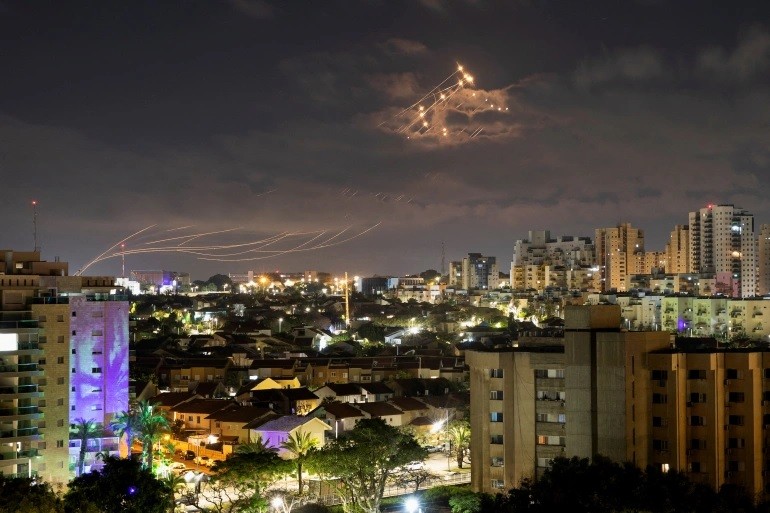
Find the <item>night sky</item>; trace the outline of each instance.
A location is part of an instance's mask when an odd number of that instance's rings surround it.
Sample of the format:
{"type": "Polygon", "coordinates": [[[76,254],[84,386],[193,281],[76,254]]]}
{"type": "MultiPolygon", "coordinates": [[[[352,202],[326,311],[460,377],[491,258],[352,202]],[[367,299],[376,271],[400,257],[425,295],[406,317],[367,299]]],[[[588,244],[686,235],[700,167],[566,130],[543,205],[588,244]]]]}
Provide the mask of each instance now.
{"type": "MultiPolygon", "coordinates": [[[[448,262],[473,251],[497,256],[501,270],[507,271],[514,242],[529,230],[548,229],[554,234],[593,236],[593,229],[628,221],[647,232],[647,250],[662,250],[673,225],[687,223],[687,212],[712,203],[732,203],[754,212],[757,223],[770,223],[770,1],[639,0],[578,1],[404,0],[317,1],[239,0],[84,2],[0,0],[0,197],[3,225],[2,247],[28,251],[33,245],[31,200],[38,200],[38,239],[45,258],[68,260],[73,272],[125,236],[153,224],[157,226],[126,242],[129,250],[270,242],[235,248],[197,251],[241,261],[217,262],[175,252],[128,255],[125,268],[180,270],[202,279],[218,272],[316,269],[355,274],[404,274],[440,267],[442,241],[448,262]],[[431,131],[407,137],[401,127],[418,114],[417,107],[393,117],[454,72],[459,63],[476,81],[433,112],[431,131]],[[234,228],[239,231],[191,239],[158,240],[234,228]],[[292,251],[284,254],[245,252],[250,249],[292,251]]],[[[120,274],[120,258],[93,265],[87,274],[120,274]]]]}

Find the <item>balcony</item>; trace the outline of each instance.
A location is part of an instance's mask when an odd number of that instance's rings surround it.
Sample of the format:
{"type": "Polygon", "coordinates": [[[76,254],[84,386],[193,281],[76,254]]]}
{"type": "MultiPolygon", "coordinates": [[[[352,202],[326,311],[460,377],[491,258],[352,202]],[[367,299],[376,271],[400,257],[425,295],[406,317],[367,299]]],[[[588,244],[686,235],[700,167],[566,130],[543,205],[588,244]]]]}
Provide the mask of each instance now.
{"type": "Polygon", "coordinates": [[[24,406],[26,407],[6,408],[0,408],[0,417],[16,417],[15,420],[29,420],[39,418],[42,414],[37,406],[24,406]]]}
{"type": "Polygon", "coordinates": [[[0,374],[11,375],[21,375],[25,374],[30,375],[35,375],[42,374],[42,370],[39,368],[37,363],[23,363],[21,364],[8,364],[0,365],[0,374]]]}
{"type": "Polygon", "coordinates": [[[17,386],[0,386],[0,399],[17,399],[28,398],[41,397],[42,393],[38,389],[38,385],[19,385],[17,386]],[[1,397],[7,395],[12,397],[1,397]]]}
{"type": "Polygon", "coordinates": [[[25,441],[25,439],[30,441],[35,440],[39,437],[39,433],[38,428],[25,428],[4,430],[0,430],[0,438],[3,442],[10,441],[25,441]]]}
{"type": "Polygon", "coordinates": [[[17,451],[10,451],[4,452],[0,451],[0,459],[5,463],[9,462],[9,460],[27,460],[27,459],[39,456],[38,449],[27,449],[29,450],[17,451]]]}

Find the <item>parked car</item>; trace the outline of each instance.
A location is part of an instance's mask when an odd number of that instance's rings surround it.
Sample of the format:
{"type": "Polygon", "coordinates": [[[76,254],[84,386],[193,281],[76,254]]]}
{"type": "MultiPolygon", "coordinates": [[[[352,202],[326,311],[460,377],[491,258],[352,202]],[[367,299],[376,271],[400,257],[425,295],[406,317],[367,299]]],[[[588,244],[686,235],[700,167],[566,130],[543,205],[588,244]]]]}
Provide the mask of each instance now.
{"type": "Polygon", "coordinates": [[[434,445],[432,446],[426,446],[425,449],[426,449],[428,453],[434,453],[443,452],[445,446],[441,445],[434,445]]]}
{"type": "Polygon", "coordinates": [[[180,462],[173,462],[169,467],[172,472],[177,473],[183,473],[187,468],[185,464],[180,462]]]}
{"type": "Polygon", "coordinates": [[[187,460],[194,460],[196,457],[195,452],[191,450],[187,450],[184,456],[184,459],[187,460]]]}
{"type": "Polygon", "coordinates": [[[197,464],[207,466],[209,465],[210,458],[207,456],[200,456],[196,458],[195,458],[194,462],[197,464]]]}

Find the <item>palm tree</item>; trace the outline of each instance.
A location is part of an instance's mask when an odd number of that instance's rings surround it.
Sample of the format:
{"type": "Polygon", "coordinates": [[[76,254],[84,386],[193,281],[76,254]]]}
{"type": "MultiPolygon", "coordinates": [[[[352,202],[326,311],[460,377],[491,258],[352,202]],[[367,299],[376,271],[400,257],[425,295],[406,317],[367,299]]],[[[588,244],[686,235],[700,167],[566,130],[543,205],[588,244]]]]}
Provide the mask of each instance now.
{"type": "Polygon", "coordinates": [[[303,491],[302,470],[302,466],[308,455],[318,444],[318,440],[308,432],[302,431],[297,431],[291,435],[281,444],[281,448],[292,454],[295,458],[297,470],[298,492],[301,495],[303,491]]]}
{"type": "Polygon", "coordinates": [[[449,437],[451,442],[455,448],[458,468],[462,468],[463,461],[465,450],[470,444],[470,426],[468,422],[463,420],[455,421],[450,424],[448,430],[449,437]]]}
{"type": "Polygon", "coordinates": [[[150,404],[149,401],[143,400],[138,403],[136,407],[137,429],[138,436],[143,445],[142,449],[143,467],[152,470],[153,459],[154,444],[159,441],[163,433],[168,432],[170,428],[168,420],[165,415],[157,409],[158,404],[150,404]]]}
{"type": "Polygon", "coordinates": [[[126,437],[127,451],[127,457],[131,458],[133,442],[139,428],[138,419],[136,412],[133,408],[119,412],[115,415],[110,423],[110,428],[119,438],[126,437]]]}
{"type": "Polygon", "coordinates": [[[275,451],[275,448],[271,447],[264,442],[260,434],[258,434],[255,441],[244,444],[239,445],[235,448],[235,452],[239,454],[249,454],[262,453],[266,452],[275,451]]]}
{"type": "Polygon", "coordinates": [[[86,455],[89,440],[100,436],[100,428],[96,421],[92,419],[86,420],[82,418],[78,418],[70,428],[70,438],[80,440],[80,447],[78,459],[78,476],[83,475],[86,455]]]}

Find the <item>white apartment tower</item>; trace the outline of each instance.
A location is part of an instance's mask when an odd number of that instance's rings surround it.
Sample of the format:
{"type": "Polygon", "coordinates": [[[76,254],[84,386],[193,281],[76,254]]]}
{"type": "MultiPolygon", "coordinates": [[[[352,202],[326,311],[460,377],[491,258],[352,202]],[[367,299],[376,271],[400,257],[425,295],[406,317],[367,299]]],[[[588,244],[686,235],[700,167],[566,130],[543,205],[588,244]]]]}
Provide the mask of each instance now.
{"type": "Polygon", "coordinates": [[[478,289],[485,290],[492,290],[497,288],[499,284],[499,274],[496,262],[496,257],[490,256],[484,256],[479,253],[470,253],[462,261],[462,288],[468,290],[478,289]]]}
{"type": "Polygon", "coordinates": [[[540,291],[549,286],[564,286],[569,289],[568,282],[575,281],[566,279],[567,275],[590,269],[595,264],[594,245],[589,237],[564,236],[552,239],[549,231],[543,231],[528,231],[528,239],[520,239],[515,242],[511,267],[511,287],[515,289],[535,289],[540,291]]]}
{"type": "Polygon", "coordinates": [[[689,214],[691,264],[694,272],[714,275],[716,286],[715,292],[734,297],[751,297],[756,294],[757,282],[757,273],[756,244],[753,215],[732,205],[709,205],[689,214]]]}

